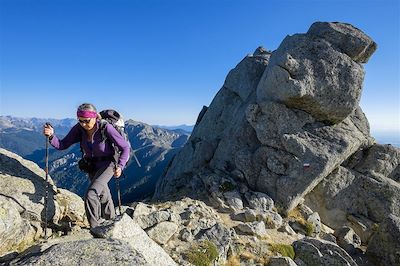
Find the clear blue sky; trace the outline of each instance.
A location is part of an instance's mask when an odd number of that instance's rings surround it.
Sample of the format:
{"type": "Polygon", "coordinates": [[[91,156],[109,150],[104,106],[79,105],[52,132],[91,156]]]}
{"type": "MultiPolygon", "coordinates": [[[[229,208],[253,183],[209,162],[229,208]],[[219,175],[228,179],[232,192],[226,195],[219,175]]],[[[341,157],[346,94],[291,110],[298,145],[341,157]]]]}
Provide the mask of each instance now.
{"type": "Polygon", "coordinates": [[[305,32],[314,21],[337,21],[351,23],[371,36],[378,44],[378,49],[366,65],[366,75],[361,105],[370,121],[373,130],[400,130],[399,60],[400,52],[400,1],[379,0],[293,1],[210,0],[206,1],[182,0],[115,0],[111,1],[59,0],[0,0],[0,42],[1,114],[23,117],[59,118],[75,117],[75,109],[81,102],[92,102],[100,109],[111,107],[121,111],[126,117],[152,124],[176,125],[184,123],[193,124],[203,105],[208,105],[222,85],[227,74],[245,55],[251,53],[260,45],[271,50],[275,50],[286,35],[305,32]]]}

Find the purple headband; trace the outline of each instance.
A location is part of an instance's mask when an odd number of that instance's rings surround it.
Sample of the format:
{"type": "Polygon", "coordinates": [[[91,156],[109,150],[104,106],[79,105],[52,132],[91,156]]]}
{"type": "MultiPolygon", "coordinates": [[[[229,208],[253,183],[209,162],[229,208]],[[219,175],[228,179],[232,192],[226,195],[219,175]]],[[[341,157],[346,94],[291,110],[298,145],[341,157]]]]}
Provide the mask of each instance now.
{"type": "Polygon", "coordinates": [[[96,118],[97,116],[97,112],[93,111],[83,110],[79,110],[77,111],[77,115],[78,117],[91,118],[96,118]]]}

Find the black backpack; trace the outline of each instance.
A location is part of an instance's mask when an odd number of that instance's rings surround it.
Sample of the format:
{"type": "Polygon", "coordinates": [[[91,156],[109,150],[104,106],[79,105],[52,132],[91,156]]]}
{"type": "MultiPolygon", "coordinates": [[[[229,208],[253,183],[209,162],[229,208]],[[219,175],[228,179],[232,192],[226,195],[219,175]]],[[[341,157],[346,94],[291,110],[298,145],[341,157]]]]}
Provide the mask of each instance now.
{"type": "Polygon", "coordinates": [[[102,137],[102,141],[105,141],[107,137],[105,133],[105,127],[108,123],[112,125],[129,144],[130,144],[128,137],[124,130],[125,124],[122,116],[116,111],[111,109],[107,109],[100,112],[101,117],[100,126],[102,137]]]}
{"type": "MultiPolygon", "coordinates": [[[[100,128],[102,136],[102,141],[106,141],[107,137],[105,132],[105,128],[107,123],[111,124],[120,134],[128,143],[130,147],[130,157],[133,156],[135,160],[139,167],[141,167],[141,166],[131,146],[128,136],[125,132],[124,130],[125,124],[123,117],[115,110],[111,109],[107,109],[102,111],[99,113],[101,115],[100,128]]],[[[113,145],[114,148],[117,154],[121,153],[120,152],[117,146],[113,145]]]]}

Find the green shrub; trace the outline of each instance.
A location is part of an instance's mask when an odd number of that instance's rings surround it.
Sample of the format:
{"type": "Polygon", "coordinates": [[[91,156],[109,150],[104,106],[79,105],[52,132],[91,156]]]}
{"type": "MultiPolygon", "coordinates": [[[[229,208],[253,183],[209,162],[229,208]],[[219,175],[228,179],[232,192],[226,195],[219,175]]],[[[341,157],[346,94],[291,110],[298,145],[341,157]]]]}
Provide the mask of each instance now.
{"type": "Polygon", "coordinates": [[[307,236],[312,236],[315,230],[315,228],[314,224],[310,223],[311,222],[306,222],[304,226],[305,227],[305,231],[307,236]]]}
{"type": "Polygon", "coordinates": [[[274,253],[278,253],[285,257],[289,257],[292,259],[294,259],[295,255],[295,252],[293,246],[284,244],[271,244],[271,251],[274,253]]]}
{"type": "Polygon", "coordinates": [[[379,224],[375,223],[374,223],[371,228],[373,230],[371,231],[377,232],[379,228],[379,224]]]}
{"type": "Polygon", "coordinates": [[[195,246],[190,250],[188,251],[186,255],[189,262],[197,266],[208,266],[218,257],[218,253],[217,248],[213,242],[209,241],[204,241],[199,244],[195,246]]]}

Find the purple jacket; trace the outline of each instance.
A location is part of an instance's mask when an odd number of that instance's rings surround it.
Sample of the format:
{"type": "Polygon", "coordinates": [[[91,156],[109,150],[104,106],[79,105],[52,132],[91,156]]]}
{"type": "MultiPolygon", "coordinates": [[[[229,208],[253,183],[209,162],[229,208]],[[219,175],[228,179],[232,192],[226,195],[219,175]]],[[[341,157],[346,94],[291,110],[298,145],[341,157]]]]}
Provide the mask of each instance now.
{"type": "MultiPolygon", "coordinates": [[[[102,142],[102,136],[100,128],[100,124],[97,120],[97,129],[93,135],[92,140],[88,142],[86,132],[79,124],[78,122],[61,141],[54,134],[50,142],[51,145],[58,150],[63,150],[69,148],[73,144],[80,142],[85,155],[84,156],[88,158],[95,157],[99,157],[110,156],[114,155],[115,151],[111,143],[117,146],[121,152],[120,156],[118,160],[118,164],[123,170],[128,160],[130,153],[130,145],[119,133],[111,124],[106,124],[105,133],[107,140],[102,142]]],[[[95,163],[96,169],[98,169],[109,164],[112,161],[100,161],[95,163]]]]}

